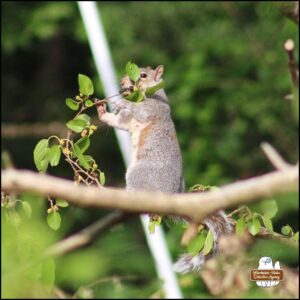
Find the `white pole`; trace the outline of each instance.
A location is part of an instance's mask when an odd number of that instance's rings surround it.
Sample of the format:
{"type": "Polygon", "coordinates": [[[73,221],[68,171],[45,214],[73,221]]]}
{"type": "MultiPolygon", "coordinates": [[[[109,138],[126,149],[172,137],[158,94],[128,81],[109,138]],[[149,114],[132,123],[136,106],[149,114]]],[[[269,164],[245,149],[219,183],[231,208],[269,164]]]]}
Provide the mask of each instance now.
{"type": "MultiPolygon", "coordinates": [[[[113,64],[108,45],[101,21],[100,14],[94,1],[77,1],[79,8],[87,34],[91,49],[98,73],[101,79],[104,88],[105,96],[107,97],[118,93],[118,87],[113,64]]],[[[155,234],[150,235],[148,228],[148,216],[140,215],[141,219],[148,244],[154,259],[158,276],[164,281],[164,290],[166,298],[181,299],[183,298],[174,272],[172,267],[172,263],[161,226],[156,226],[155,234]]],[[[129,134],[127,132],[115,129],[118,141],[126,167],[130,164],[131,151],[131,143],[129,134]]]]}

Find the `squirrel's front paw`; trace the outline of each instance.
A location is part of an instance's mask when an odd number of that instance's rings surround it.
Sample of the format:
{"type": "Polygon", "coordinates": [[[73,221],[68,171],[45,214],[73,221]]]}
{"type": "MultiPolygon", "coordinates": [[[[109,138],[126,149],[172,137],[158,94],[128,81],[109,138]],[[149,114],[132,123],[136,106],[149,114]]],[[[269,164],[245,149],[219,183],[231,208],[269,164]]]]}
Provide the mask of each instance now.
{"type": "Polygon", "coordinates": [[[106,109],[106,103],[102,102],[100,103],[96,103],[97,110],[99,118],[100,118],[107,112],[106,109]]]}
{"type": "Polygon", "coordinates": [[[122,110],[128,107],[123,103],[121,101],[120,103],[116,103],[114,106],[113,111],[116,115],[117,114],[122,110]]]}

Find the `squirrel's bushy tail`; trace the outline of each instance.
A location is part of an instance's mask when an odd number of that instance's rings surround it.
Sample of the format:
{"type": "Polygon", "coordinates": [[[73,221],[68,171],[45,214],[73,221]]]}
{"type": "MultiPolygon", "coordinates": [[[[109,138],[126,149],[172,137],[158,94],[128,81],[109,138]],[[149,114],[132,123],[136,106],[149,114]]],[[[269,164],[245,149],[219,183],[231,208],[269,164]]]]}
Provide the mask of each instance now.
{"type": "Polygon", "coordinates": [[[198,254],[194,256],[187,254],[182,255],[174,265],[174,270],[179,273],[184,273],[195,272],[199,271],[207,259],[208,259],[218,251],[218,244],[219,238],[223,235],[231,233],[233,230],[233,226],[229,219],[223,211],[220,211],[215,214],[203,220],[203,224],[207,227],[208,230],[211,230],[214,235],[214,245],[212,250],[210,254],[204,256],[202,250],[198,254]]]}

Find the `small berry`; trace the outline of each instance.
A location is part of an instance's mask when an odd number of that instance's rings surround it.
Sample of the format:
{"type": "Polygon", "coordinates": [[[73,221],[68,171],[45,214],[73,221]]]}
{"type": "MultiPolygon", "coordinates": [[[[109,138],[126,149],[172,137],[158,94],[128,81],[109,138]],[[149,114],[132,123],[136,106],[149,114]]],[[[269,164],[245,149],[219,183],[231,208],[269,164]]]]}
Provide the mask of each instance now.
{"type": "Polygon", "coordinates": [[[70,155],[71,152],[70,151],[68,148],[63,148],[63,153],[66,155],[70,155]]]}

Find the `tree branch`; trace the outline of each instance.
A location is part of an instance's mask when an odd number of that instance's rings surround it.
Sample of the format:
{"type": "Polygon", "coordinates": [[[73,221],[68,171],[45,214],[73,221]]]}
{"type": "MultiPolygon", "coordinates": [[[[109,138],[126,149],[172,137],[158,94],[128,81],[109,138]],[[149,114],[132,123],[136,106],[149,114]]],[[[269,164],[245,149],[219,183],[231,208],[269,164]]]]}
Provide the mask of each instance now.
{"type": "MultiPolygon", "coordinates": [[[[1,136],[8,139],[19,138],[28,138],[26,137],[32,138],[32,137],[36,138],[54,135],[64,136],[66,134],[67,130],[66,124],[62,122],[54,121],[55,122],[43,123],[45,122],[29,123],[1,123],[1,136]]],[[[99,123],[98,117],[91,117],[91,123],[99,123]]]]}
{"type": "Polygon", "coordinates": [[[284,48],[288,55],[289,61],[289,68],[291,76],[291,79],[293,86],[298,86],[299,82],[299,75],[297,67],[295,62],[294,51],[294,43],[292,39],[289,39],[285,42],[284,47],[284,48]]]}
{"type": "Polygon", "coordinates": [[[264,142],[260,144],[263,151],[271,163],[275,168],[279,170],[284,169],[291,166],[291,165],[284,161],[284,160],[281,156],[273,146],[266,142],[264,142]]]}
{"type": "Polygon", "coordinates": [[[222,208],[232,207],[261,199],[278,193],[282,193],[292,191],[298,191],[298,179],[299,175],[298,166],[294,166],[279,171],[275,171],[270,173],[245,180],[239,181],[222,187],[218,190],[200,193],[178,194],[169,194],[158,192],[129,192],[121,189],[105,188],[100,189],[96,187],[74,186],[72,181],[66,180],[43,174],[39,174],[31,171],[9,169],[2,171],[2,189],[7,192],[29,192],[47,196],[58,197],[66,200],[73,204],[83,207],[91,207],[101,209],[110,209],[114,208],[126,211],[140,213],[158,213],[164,215],[171,215],[169,214],[184,216],[191,219],[195,222],[201,221],[205,217],[222,208]]]}
{"type": "Polygon", "coordinates": [[[282,13],[293,21],[298,24],[299,22],[299,2],[297,1],[277,1],[279,2],[274,1],[273,3],[280,9],[282,13]]]}
{"type": "Polygon", "coordinates": [[[91,225],[85,228],[79,232],[75,234],[68,237],[49,248],[45,254],[45,256],[59,256],[67,253],[78,248],[88,244],[94,240],[98,235],[114,225],[129,217],[129,214],[120,211],[116,211],[100,219],[91,225]]]}

